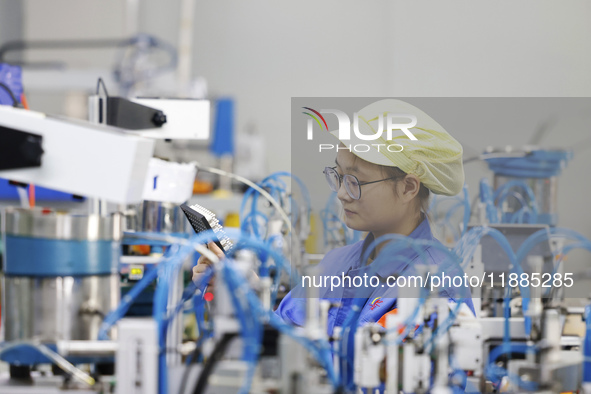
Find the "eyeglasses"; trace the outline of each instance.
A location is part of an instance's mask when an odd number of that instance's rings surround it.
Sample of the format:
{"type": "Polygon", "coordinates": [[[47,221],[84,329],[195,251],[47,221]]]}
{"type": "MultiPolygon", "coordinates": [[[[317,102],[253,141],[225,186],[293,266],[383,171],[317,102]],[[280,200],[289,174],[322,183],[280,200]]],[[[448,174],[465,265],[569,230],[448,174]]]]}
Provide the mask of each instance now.
{"type": "Polygon", "coordinates": [[[331,190],[337,193],[340,188],[342,183],[344,183],[346,191],[351,198],[358,201],[361,197],[361,186],[380,182],[401,177],[403,176],[396,176],[375,181],[367,182],[359,182],[355,176],[350,174],[346,174],[342,176],[338,174],[335,167],[325,167],[323,172],[331,190]]]}

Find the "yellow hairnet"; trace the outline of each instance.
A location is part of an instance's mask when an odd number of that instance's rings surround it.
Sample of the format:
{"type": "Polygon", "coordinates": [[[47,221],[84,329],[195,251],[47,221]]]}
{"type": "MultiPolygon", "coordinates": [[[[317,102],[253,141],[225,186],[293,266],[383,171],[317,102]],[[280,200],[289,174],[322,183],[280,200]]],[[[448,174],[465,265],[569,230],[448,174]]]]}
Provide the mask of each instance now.
{"type": "MultiPolygon", "coordinates": [[[[353,154],[366,161],[380,165],[397,167],[406,173],[416,175],[424,185],[434,193],[451,196],[459,193],[462,189],[464,182],[464,174],[462,160],[463,149],[460,143],[456,140],[440,125],[428,115],[418,108],[401,100],[391,99],[385,99],[370,104],[358,112],[359,120],[359,131],[365,135],[375,135],[379,127],[379,114],[383,115],[382,119],[384,130],[381,137],[371,141],[359,138],[354,132],[350,132],[350,139],[340,141],[346,146],[361,144],[371,147],[366,151],[357,151],[354,147],[350,149],[353,154]],[[387,114],[406,115],[415,115],[417,121],[415,126],[407,129],[417,140],[410,139],[402,130],[394,130],[391,139],[387,140],[386,125],[387,114]],[[402,150],[398,152],[399,148],[388,150],[389,145],[402,146],[402,150]]],[[[338,130],[330,133],[339,138],[338,130]]]]}

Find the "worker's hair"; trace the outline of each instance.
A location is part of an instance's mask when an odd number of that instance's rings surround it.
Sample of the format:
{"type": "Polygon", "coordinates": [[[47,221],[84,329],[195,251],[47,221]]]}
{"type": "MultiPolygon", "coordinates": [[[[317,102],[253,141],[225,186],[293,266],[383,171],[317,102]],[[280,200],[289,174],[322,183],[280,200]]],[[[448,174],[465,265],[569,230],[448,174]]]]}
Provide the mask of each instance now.
{"type": "MultiPolygon", "coordinates": [[[[421,182],[418,194],[415,198],[415,204],[416,210],[422,212],[427,219],[430,219],[428,214],[429,206],[430,190],[421,182]]],[[[397,167],[380,165],[374,164],[379,167],[381,172],[385,178],[396,178],[386,182],[394,182],[395,185],[408,174],[397,167]]],[[[364,160],[354,155],[353,164],[357,160],[364,160]]]]}

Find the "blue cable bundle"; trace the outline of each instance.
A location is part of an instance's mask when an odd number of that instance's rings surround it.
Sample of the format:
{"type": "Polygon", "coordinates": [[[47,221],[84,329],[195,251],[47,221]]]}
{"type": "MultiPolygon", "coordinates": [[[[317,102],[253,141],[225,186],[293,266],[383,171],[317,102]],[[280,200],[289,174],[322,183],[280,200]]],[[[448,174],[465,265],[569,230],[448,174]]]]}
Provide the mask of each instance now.
{"type": "MultiPolygon", "coordinates": [[[[512,271],[520,275],[524,271],[518,263],[518,259],[504,235],[497,230],[487,227],[478,227],[472,229],[463,236],[452,252],[441,244],[423,240],[417,240],[393,234],[386,235],[374,240],[366,252],[364,258],[368,257],[374,247],[384,241],[389,240],[399,241],[387,245],[380,255],[394,255],[404,248],[411,247],[418,251],[420,257],[425,253],[419,248],[422,246],[432,246],[442,250],[447,256],[447,264],[461,269],[461,262],[469,261],[476,249],[481,238],[486,235],[491,236],[507,254],[512,263],[512,271]]],[[[350,361],[354,351],[353,343],[358,319],[362,309],[365,299],[355,299],[352,308],[343,325],[343,335],[341,345],[341,349],[348,349],[348,358],[341,357],[342,384],[350,389],[354,389],[352,377],[352,367],[350,361]]],[[[451,326],[465,298],[461,298],[447,320],[442,323],[441,328],[434,332],[427,346],[432,346],[437,337],[444,334],[451,326]]],[[[413,313],[405,323],[404,332],[396,339],[400,343],[411,329],[414,319],[425,299],[423,295],[413,313]]],[[[509,335],[508,319],[510,294],[508,292],[505,298],[505,311],[506,316],[504,339],[508,343],[509,335]]],[[[523,303],[523,312],[525,316],[529,305],[529,289],[525,287],[522,289],[523,303]]],[[[380,260],[379,255],[372,265],[375,269],[387,259],[380,260]]],[[[531,318],[526,318],[526,334],[531,331],[531,318]]]]}
{"type": "MultiPolygon", "coordinates": [[[[402,250],[410,247],[416,250],[422,260],[425,260],[425,247],[430,246],[438,249],[442,251],[446,254],[446,267],[452,266],[461,269],[459,262],[461,261],[457,255],[442,245],[438,242],[419,239],[415,239],[395,234],[387,234],[376,239],[372,242],[363,255],[362,261],[366,261],[373,249],[378,245],[385,241],[398,241],[387,244],[377,258],[371,265],[372,269],[367,273],[368,277],[375,273],[379,267],[389,261],[381,256],[391,256],[395,255],[402,250]]],[[[352,307],[343,324],[343,334],[340,349],[347,349],[347,357],[341,357],[342,383],[343,386],[353,390],[354,386],[351,361],[354,356],[354,339],[359,317],[366,300],[365,298],[356,298],[353,302],[352,307]]],[[[397,341],[400,343],[413,327],[413,321],[427,297],[425,293],[426,289],[425,287],[421,289],[421,296],[415,309],[404,325],[405,327],[403,333],[397,337],[397,341]]],[[[464,301],[465,297],[459,299],[458,306],[464,301]]],[[[446,330],[442,330],[436,334],[441,336],[446,330]]],[[[447,329],[452,325],[446,323],[447,329]]],[[[440,270],[445,267],[441,266],[440,270]]]]}
{"type": "MultiPolygon", "coordinates": [[[[265,249],[278,251],[275,256],[280,256],[284,245],[283,234],[266,234],[265,228],[268,224],[269,218],[265,213],[259,210],[259,192],[250,187],[246,192],[242,200],[240,211],[241,223],[241,231],[251,237],[250,242],[257,241],[264,242],[265,249]],[[250,211],[246,214],[248,205],[250,205],[250,211]]],[[[257,185],[264,189],[268,190],[271,196],[282,205],[286,204],[285,198],[289,191],[288,184],[281,178],[284,177],[295,180],[298,185],[300,192],[305,204],[305,211],[301,214],[299,205],[290,193],[289,197],[289,201],[291,217],[291,224],[294,228],[300,217],[300,215],[305,214],[307,223],[309,223],[311,208],[311,201],[309,193],[303,182],[296,176],[287,172],[276,172],[265,178],[257,185]]],[[[267,257],[263,254],[259,256],[262,264],[259,270],[259,276],[262,278],[268,278],[271,273],[267,257]]],[[[272,304],[276,299],[280,277],[277,271],[273,279],[272,298],[272,304]]],[[[280,261],[273,257],[274,264],[281,263],[280,269],[284,269],[291,276],[290,270],[282,256],[280,261]]],[[[261,251],[261,245],[255,247],[261,251]]],[[[243,240],[248,239],[243,236],[243,240]]]]}
{"type": "MultiPolygon", "coordinates": [[[[562,248],[561,253],[562,257],[556,262],[553,268],[552,277],[557,273],[558,269],[564,258],[571,251],[575,249],[583,249],[591,251],[591,241],[576,231],[564,228],[551,228],[547,230],[540,230],[528,237],[517,252],[516,257],[520,263],[522,262],[531,250],[534,247],[541,242],[550,240],[550,236],[558,236],[575,241],[573,244],[566,245],[562,248]]],[[[544,296],[547,296],[552,289],[552,287],[545,292],[544,296]]],[[[558,256],[554,256],[555,260],[558,256]]]]}
{"type": "Polygon", "coordinates": [[[499,223],[498,211],[494,203],[493,192],[489,182],[487,178],[482,178],[480,182],[480,200],[484,205],[485,203],[486,217],[490,224],[494,224],[499,223]]]}
{"type": "MultiPolygon", "coordinates": [[[[270,310],[265,310],[257,296],[247,284],[244,278],[228,260],[224,260],[222,268],[226,279],[232,293],[240,294],[247,302],[251,312],[261,321],[270,324],[284,334],[291,337],[307,349],[327,371],[329,379],[335,388],[338,387],[338,379],[332,365],[332,357],[330,345],[327,341],[323,340],[313,341],[298,333],[298,329],[284,322],[283,320],[270,310]]],[[[243,386],[241,392],[247,392],[248,388],[243,386]]],[[[251,376],[246,380],[249,386],[252,378],[252,377],[251,376]]],[[[255,336],[253,340],[258,340],[255,336]]]]}
{"type": "Polygon", "coordinates": [[[428,209],[429,219],[432,219],[437,216],[437,207],[443,202],[456,201],[451,207],[447,208],[446,213],[443,220],[435,220],[434,225],[438,225],[444,228],[448,228],[455,232],[456,237],[453,241],[457,241],[467,230],[470,219],[471,210],[468,190],[466,185],[464,184],[462,196],[453,196],[451,197],[438,195],[434,195],[428,209]],[[463,208],[461,227],[461,231],[456,231],[456,226],[451,222],[452,217],[459,208],[463,208]]]}
{"type": "MultiPolygon", "coordinates": [[[[158,329],[158,341],[160,349],[159,362],[159,393],[166,393],[168,386],[166,359],[166,334],[170,318],[167,314],[168,290],[172,282],[176,279],[185,259],[194,251],[194,245],[206,243],[218,238],[213,231],[206,231],[195,235],[189,240],[166,236],[162,236],[163,240],[169,242],[177,240],[177,244],[173,243],[167,252],[166,258],[159,264],[157,269],[149,271],[126,295],[116,309],[107,314],[99,330],[99,340],[108,339],[108,330],[119,320],[123,317],[135,299],[154,279],[159,278],[154,297],[153,317],[157,321],[158,329]]],[[[144,234],[146,238],[150,240],[154,238],[154,234],[144,234]]],[[[207,283],[204,279],[201,284],[204,288],[207,283]]],[[[135,236],[142,236],[141,232],[135,236]]]]}
{"type": "Polygon", "coordinates": [[[530,152],[522,157],[506,157],[484,158],[488,164],[490,169],[497,175],[520,178],[548,178],[559,175],[568,162],[573,159],[573,152],[561,150],[550,150],[539,149],[530,152]]]}
{"type": "MultiPolygon", "coordinates": [[[[198,284],[191,282],[184,291],[181,300],[172,310],[168,310],[168,294],[170,286],[177,277],[184,261],[194,250],[195,245],[203,244],[218,238],[214,231],[203,231],[188,240],[164,235],[160,237],[164,241],[172,244],[166,254],[166,258],[154,269],[150,271],[125,295],[116,309],[107,314],[99,330],[99,339],[103,340],[108,339],[108,331],[117,321],[123,317],[137,296],[151,283],[158,278],[158,284],[154,298],[153,316],[158,325],[158,340],[161,351],[159,357],[159,393],[166,393],[168,384],[165,347],[167,330],[174,317],[182,310],[185,303],[192,298],[196,317],[200,331],[204,332],[201,342],[211,334],[210,329],[206,327],[203,318],[203,300],[202,295],[214,271],[211,269],[207,271],[198,284]]],[[[248,379],[243,387],[242,392],[248,392],[258,357],[262,332],[262,322],[270,321],[277,326],[284,324],[272,311],[264,311],[261,303],[246,283],[243,277],[238,273],[230,260],[222,260],[221,265],[222,276],[230,287],[237,315],[241,324],[245,345],[243,358],[249,365],[248,379]],[[250,310],[253,306],[258,309],[258,314],[252,314],[250,310]]],[[[264,242],[242,235],[232,234],[231,228],[227,231],[230,236],[239,239],[235,246],[236,250],[247,248],[256,252],[261,260],[272,259],[278,269],[292,275],[289,263],[283,256],[264,242]]],[[[151,240],[159,236],[148,233],[134,233],[134,237],[142,237],[151,240]]],[[[313,345],[308,344],[317,355],[321,352],[313,345]]],[[[283,332],[294,334],[282,325],[283,332]]]]}
{"type": "MultiPolygon", "coordinates": [[[[249,188],[243,197],[240,210],[241,226],[242,231],[259,239],[263,239],[265,236],[262,231],[268,222],[269,218],[262,212],[260,212],[258,205],[259,194],[256,190],[249,188]],[[250,200],[250,212],[246,213],[246,208],[250,200]]],[[[265,178],[257,185],[264,189],[268,190],[272,197],[281,204],[284,204],[284,197],[288,191],[288,186],[280,177],[287,177],[296,181],[298,185],[306,206],[306,215],[309,217],[311,210],[311,201],[309,193],[303,182],[296,176],[287,172],[276,172],[265,178]]],[[[291,221],[294,226],[300,215],[298,202],[290,196],[291,213],[292,215],[291,221]]]]}
{"type": "Polygon", "coordinates": [[[497,190],[493,192],[488,179],[482,178],[480,182],[480,200],[485,206],[487,222],[491,224],[506,223],[527,223],[534,224],[539,222],[539,211],[537,202],[534,194],[530,186],[523,180],[511,180],[500,186],[497,190]],[[517,212],[502,212],[502,205],[509,197],[513,197],[520,203],[521,207],[517,212]]]}
{"type": "Polygon", "coordinates": [[[500,186],[495,192],[493,198],[497,207],[501,207],[504,201],[510,196],[514,197],[521,203],[521,209],[509,215],[504,214],[503,218],[503,222],[514,223],[538,223],[538,205],[534,194],[531,188],[522,180],[511,180],[500,186]],[[524,191],[530,203],[526,202],[522,194],[512,191],[517,188],[524,191]]]}
{"type": "Polygon", "coordinates": [[[503,344],[496,347],[490,352],[488,361],[485,373],[487,378],[494,384],[498,386],[504,376],[508,376],[511,381],[519,387],[529,391],[536,391],[539,385],[535,382],[529,381],[524,381],[518,376],[510,373],[505,369],[496,365],[496,361],[501,355],[515,353],[519,354],[534,353],[539,350],[534,346],[530,346],[520,343],[503,342],[503,344]]]}
{"type": "MultiPolygon", "coordinates": [[[[552,150],[538,149],[525,153],[524,157],[492,157],[483,159],[488,163],[490,169],[496,175],[513,178],[516,178],[515,182],[521,182],[524,186],[527,179],[546,179],[555,177],[561,174],[562,170],[573,157],[573,152],[564,150],[552,150]]],[[[511,214],[505,214],[503,218],[503,222],[508,223],[543,223],[555,225],[557,221],[557,216],[553,213],[546,213],[538,214],[538,208],[528,186],[522,188],[530,195],[529,204],[525,204],[516,193],[510,193],[514,196],[521,202],[522,208],[518,211],[511,214]]],[[[500,200],[497,206],[503,202],[500,200]]]]}
{"type": "MultiPolygon", "coordinates": [[[[247,378],[241,389],[242,394],[248,392],[257,361],[262,338],[262,325],[267,322],[300,343],[310,352],[327,371],[330,380],[335,388],[352,385],[351,367],[348,363],[353,354],[349,350],[347,359],[341,353],[342,375],[338,376],[333,368],[331,347],[327,340],[312,341],[301,334],[298,329],[287,324],[270,310],[266,310],[232,260],[227,259],[220,261],[217,269],[228,286],[235,306],[235,312],[241,327],[241,334],[244,338],[243,360],[248,364],[247,378]]],[[[208,270],[198,285],[191,283],[184,291],[181,302],[171,310],[167,310],[169,285],[177,278],[183,262],[194,249],[195,245],[205,243],[216,236],[212,231],[197,234],[189,240],[178,238],[178,245],[173,245],[158,268],[147,274],[123,299],[120,305],[106,317],[100,332],[101,339],[105,339],[109,328],[122,317],[134,298],[154,279],[159,278],[154,304],[154,317],[158,324],[159,345],[162,350],[159,361],[160,392],[166,392],[167,378],[165,355],[166,333],[171,321],[182,309],[185,302],[192,298],[198,324],[201,332],[208,333],[203,320],[203,298],[195,295],[197,289],[203,291],[214,270],[208,270]]],[[[386,245],[386,252],[379,255],[392,255],[405,248],[414,248],[421,258],[425,258],[425,247],[436,247],[446,253],[448,266],[459,267],[472,256],[481,237],[488,235],[494,238],[508,255],[512,263],[514,272],[522,272],[520,263],[532,247],[553,235],[565,236],[578,241],[562,249],[565,253],[579,246],[591,250],[591,242],[578,233],[570,230],[556,228],[540,231],[531,236],[515,254],[502,234],[495,229],[478,227],[467,232],[452,251],[438,243],[393,235],[381,237],[375,240],[365,252],[367,257],[374,247],[387,239],[398,241],[386,245]]],[[[255,252],[261,261],[272,260],[279,270],[291,273],[289,264],[281,254],[264,242],[241,234],[238,241],[234,247],[238,250],[246,248],[255,252]]],[[[509,343],[509,305],[510,295],[508,292],[505,299],[505,325],[503,345],[491,352],[491,362],[487,371],[493,380],[508,374],[494,365],[494,360],[502,354],[524,351],[535,351],[535,349],[522,349],[509,343]]],[[[344,325],[341,349],[350,350],[364,299],[355,301],[344,325]]],[[[464,298],[461,298],[449,317],[439,325],[426,343],[426,347],[432,347],[438,337],[446,332],[452,324],[464,298]]],[[[405,331],[396,339],[400,342],[414,326],[414,319],[427,297],[422,293],[419,305],[405,323],[405,331]]],[[[526,289],[522,289],[524,316],[527,310],[529,293],[526,289]]],[[[387,260],[378,257],[373,265],[375,270],[387,260]]],[[[526,382],[516,381],[519,385],[529,388],[526,382]]],[[[174,238],[162,236],[169,242],[173,243],[174,238]]],[[[265,271],[270,267],[263,265],[265,271]]]]}
{"type": "Polygon", "coordinates": [[[345,240],[345,244],[348,245],[355,243],[361,240],[362,232],[348,228],[341,217],[340,205],[337,201],[337,193],[332,192],[326,203],[325,208],[320,213],[320,217],[323,224],[323,236],[325,248],[330,246],[329,240],[336,237],[330,234],[329,230],[333,227],[338,228],[343,232],[345,240]]]}
{"type": "Polygon", "coordinates": [[[18,106],[22,102],[20,98],[23,92],[22,75],[21,67],[2,63],[0,63],[0,105],[18,106]]]}

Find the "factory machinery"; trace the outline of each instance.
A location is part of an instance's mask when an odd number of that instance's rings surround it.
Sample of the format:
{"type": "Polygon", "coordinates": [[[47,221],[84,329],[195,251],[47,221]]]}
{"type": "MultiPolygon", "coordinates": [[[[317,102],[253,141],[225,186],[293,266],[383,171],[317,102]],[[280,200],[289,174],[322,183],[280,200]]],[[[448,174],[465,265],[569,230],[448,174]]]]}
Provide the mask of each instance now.
{"type": "MultiPolygon", "coordinates": [[[[0,357],[11,369],[0,381],[1,393],[38,393],[70,391],[78,393],[335,393],[356,392],[419,393],[492,392],[537,393],[588,392],[591,377],[591,329],[587,298],[579,297],[581,304],[572,305],[572,278],[563,260],[572,249],[591,249],[591,242],[577,232],[556,227],[556,191],[559,172],[570,158],[569,152],[529,150],[509,161],[497,150],[482,155],[495,174],[494,189],[483,179],[478,199],[471,205],[467,190],[438,215],[445,202],[436,201],[431,207],[435,227],[440,226],[452,234],[448,247],[393,235],[384,255],[406,248],[440,248],[448,258],[444,266],[416,265],[421,285],[398,289],[397,313],[387,314],[384,326],[374,323],[358,324],[358,316],[367,299],[356,297],[343,325],[328,333],[327,314],[340,306],[318,297],[317,289],[306,288],[306,322],[300,327],[287,324],[272,311],[299,277],[315,270],[304,244],[310,233],[310,201],[302,181],[286,173],[272,174],[257,185],[229,173],[195,163],[183,165],[152,160],[153,138],[165,138],[172,131],[131,131],[104,125],[105,103],[95,99],[94,123],[75,122],[0,107],[0,126],[23,144],[43,147],[34,151],[39,157],[21,156],[0,168],[0,177],[26,183],[35,183],[96,199],[96,213],[78,214],[38,208],[6,208],[3,213],[2,339],[0,357]],[[195,170],[208,171],[243,181],[251,186],[243,198],[240,229],[222,228],[213,213],[196,205],[183,207],[198,213],[188,225],[180,205],[190,197],[177,189],[179,176],[195,177],[195,170]],[[431,290],[443,266],[467,278],[463,295],[452,302],[431,290]],[[193,264],[197,252],[215,263],[196,283],[182,277],[193,264]],[[156,254],[140,257],[121,252],[134,245],[149,245],[156,254]],[[183,321],[194,315],[197,328],[194,337],[183,341],[183,321]],[[146,291],[150,296],[148,313],[129,314],[146,291]],[[209,241],[218,241],[226,256],[220,259],[204,246],[209,241]],[[102,145],[108,148],[117,165],[96,153],[102,145]],[[123,266],[127,281],[125,294],[121,296],[123,266]],[[110,213],[106,202],[120,204],[110,213]],[[127,204],[136,204],[131,215],[127,204]],[[451,223],[458,215],[460,224],[451,223]]],[[[324,241],[328,248],[356,241],[360,235],[340,231],[327,203],[324,241]]],[[[147,111],[148,119],[163,119],[161,114],[147,111]]],[[[378,269],[380,258],[372,264],[378,269]]]]}

